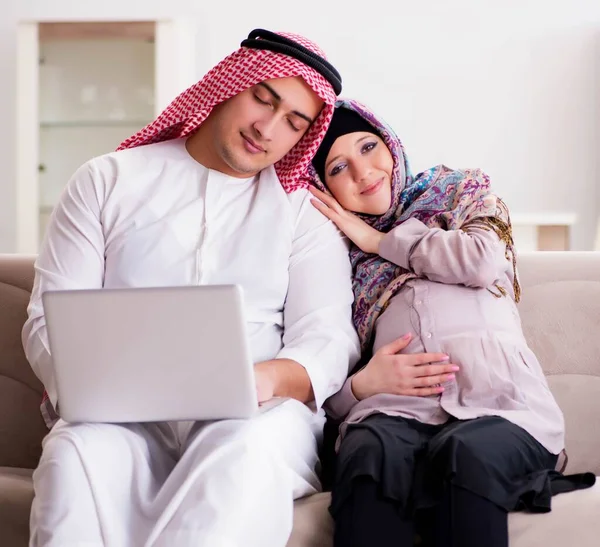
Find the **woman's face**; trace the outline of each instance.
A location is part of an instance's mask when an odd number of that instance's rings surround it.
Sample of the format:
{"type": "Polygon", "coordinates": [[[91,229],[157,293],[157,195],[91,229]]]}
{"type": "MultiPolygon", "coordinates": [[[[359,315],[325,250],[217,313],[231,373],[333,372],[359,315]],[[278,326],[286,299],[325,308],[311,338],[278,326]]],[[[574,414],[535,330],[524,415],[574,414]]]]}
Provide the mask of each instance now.
{"type": "Polygon", "coordinates": [[[381,138],[369,132],[356,132],[341,136],[334,143],[329,152],[325,165],[325,183],[332,194],[344,209],[354,212],[372,215],[384,215],[390,207],[392,198],[392,182],[393,158],[387,146],[381,138]]]}

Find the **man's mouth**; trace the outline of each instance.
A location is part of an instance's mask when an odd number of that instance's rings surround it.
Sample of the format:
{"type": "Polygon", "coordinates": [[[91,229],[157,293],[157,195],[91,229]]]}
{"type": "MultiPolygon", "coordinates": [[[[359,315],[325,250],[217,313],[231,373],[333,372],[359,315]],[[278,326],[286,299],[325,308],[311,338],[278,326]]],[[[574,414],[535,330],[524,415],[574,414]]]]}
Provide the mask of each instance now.
{"type": "Polygon", "coordinates": [[[253,154],[263,153],[266,151],[261,146],[256,143],[250,138],[243,133],[240,133],[244,141],[244,146],[249,152],[253,154]]]}

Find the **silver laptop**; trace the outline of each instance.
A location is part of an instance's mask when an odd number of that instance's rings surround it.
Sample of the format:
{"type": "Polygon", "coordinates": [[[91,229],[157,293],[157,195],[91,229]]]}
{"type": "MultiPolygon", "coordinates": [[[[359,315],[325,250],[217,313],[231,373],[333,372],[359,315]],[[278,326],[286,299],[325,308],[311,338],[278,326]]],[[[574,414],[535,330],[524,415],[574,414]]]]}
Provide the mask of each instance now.
{"type": "Polygon", "coordinates": [[[48,291],[42,295],[58,393],[59,411],[62,418],[70,422],[134,422],[247,418],[259,412],[253,367],[244,317],[242,289],[235,285],[63,291],[48,291]]]}

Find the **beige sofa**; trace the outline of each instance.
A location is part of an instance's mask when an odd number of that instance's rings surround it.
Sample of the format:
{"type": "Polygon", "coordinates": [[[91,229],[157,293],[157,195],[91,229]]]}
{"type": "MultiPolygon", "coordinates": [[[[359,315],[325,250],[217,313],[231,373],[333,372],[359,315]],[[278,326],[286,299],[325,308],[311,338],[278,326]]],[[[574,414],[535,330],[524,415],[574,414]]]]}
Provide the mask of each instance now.
{"type": "MultiPolygon", "coordinates": [[[[543,364],[551,386],[566,416],[569,459],[568,472],[591,470],[600,476],[600,253],[536,253],[520,257],[520,271],[524,295],[520,307],[527,338],[543,364]]],[[[0,257],[0,546],[5,547],[27,546],[29,509],[32,498],[31,472],[39,457],[41,440],[46,431],[38,409],[43,388],[30,369],[22,351],[20,335],[33,278],[32,258],[5,255],[0,257]]],[[[554,511],[545,515],[516,514],[509,516],[511,547],[561,547],[569,545],[580,547],[597,547],[600,543],[600,483],[592,489],[558,496],[554,500],[554,511]]],[[[294,531],[287,547],[327,547],[331,545],[332,524],[327,512],[329,494],[321,494],[296,502],[294,531]]]]}

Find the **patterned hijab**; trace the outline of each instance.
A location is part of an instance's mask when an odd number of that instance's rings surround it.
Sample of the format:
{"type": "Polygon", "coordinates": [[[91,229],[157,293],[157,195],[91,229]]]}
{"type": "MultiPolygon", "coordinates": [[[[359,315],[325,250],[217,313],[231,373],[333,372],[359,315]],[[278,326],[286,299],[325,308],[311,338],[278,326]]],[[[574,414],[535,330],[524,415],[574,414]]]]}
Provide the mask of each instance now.
{"type": "MultiPolygon", "coordinates": [[[[247,40],[242,43],[253,43],[252,47],[243,46],[228,56],[212,69],[197,83],[182,93],[161,113],[157,119],[123,142],[118,150],[189,136],[202,124],[216,105],[267,79],[300,76],[326,104],[315,121],[295,147],[274,166],[284,190],[288,193],[307,187],[306,170],[325,134],[331,119],[336,98],[336,91],[323,73],[312,67],[322,65],[325,56],[318,46],[302,36],[288,33],[270,33],[266,31],[253,31],[249,37],[258,36],[258,40],[247,40]],[[282,52],[287,48],[279,46],[272,50],[273,40],[265,39],[265,49],[259,49],[256,45],[265,36],[276,36],[306,53],[300,56],[303,60],[282,52]]],[[[287,51],[295,49],[288,46],[287,51]]]]}
{"type": "MultiPolygon", "coordinates": [[[[507,244],[506,258],[512,261],[515,270],[514,293],[517,302],[520,294],[516,273],[516,264],[508,209],[502,201],[491,192],[489,177],[479,169],[452,170],[441,164],[413,177],[401,141],[390,127],[357,101],[344,100],[336,102],[336,108],[346,108],[357,112],[376,129],[392,154],[394,165],[392,175],[392,202],[389,210],[382,216],[358,215],[378,231],[386,233],[410,218],[416,218],[431,228],[442,228],[446,230],[464,230],[469,226],[477,225],[485,229],[492,230],[507,244]]],[[[374,254],[366,254],[354,245],[350,248],[354,275],[353,287],[355,299],[353,313],[354,323],[361,340],[363,352],[370,351],[376,321],[386,308],[392,298],[408,280],[418,278],[417,274],[402,268],[374,254]]],[[[312,165],[309,169],[312,184],[327,191],[312,165]]],[[[497,285],[492,293],[499,298],[509,294],[506,288],[497,285]]]]}

